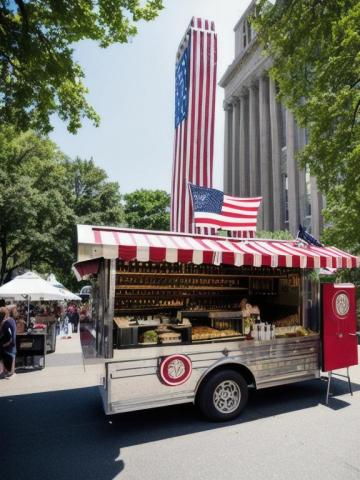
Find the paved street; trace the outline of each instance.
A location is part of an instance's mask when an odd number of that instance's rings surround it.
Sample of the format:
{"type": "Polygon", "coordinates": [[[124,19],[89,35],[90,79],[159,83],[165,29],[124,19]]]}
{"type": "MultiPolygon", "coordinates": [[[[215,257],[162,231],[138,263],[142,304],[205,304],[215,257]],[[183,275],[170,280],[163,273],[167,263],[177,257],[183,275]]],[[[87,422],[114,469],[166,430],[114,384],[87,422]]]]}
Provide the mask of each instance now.
{"type": "MultiPolygon", "coordinates": [[[[324,479],[358,480],[360,476],[360,366],[352,369],[354,396],[349,396],[345,380],[333,381],[334,396],[328,407],[324,405],[326,381],[315,381],[257,392],[251,395],[248,407],[240,419],[228,424],[214,424],[203,420],[193,406],[187,405],[105,417],[97,387],[73,388],[57,391],[5,396],[0,398],[1,426],[0,432],[1,442],[0,456],[1,478],[8,480],[66,480],[110,480],[116,478],[136,480],[183,479],[277,479],[324,479]]],[[[3,381],[7,388],[11,381],[3,381]]]]}

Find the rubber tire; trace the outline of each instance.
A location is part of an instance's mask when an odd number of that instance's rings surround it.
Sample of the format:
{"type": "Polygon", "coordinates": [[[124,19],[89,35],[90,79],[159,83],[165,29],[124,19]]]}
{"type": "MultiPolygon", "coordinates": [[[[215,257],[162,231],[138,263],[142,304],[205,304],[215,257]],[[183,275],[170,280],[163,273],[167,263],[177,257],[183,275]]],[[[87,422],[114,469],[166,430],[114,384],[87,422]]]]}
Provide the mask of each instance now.
{"type": "Polygon", "coordinates": [[[248,387],[247,383],[241,374],[234,370],[228,369],[216,372],[212,374],[206,379],[204,384],[200,388],[197,397],[196,403],[204,416],[213,421],[222,422],[231,420],[237,417],[246,406],[248,399],[248,387]],[[231,380],[236,382],[240,388],[241,398],[239,405],[235,411],[227,414],[222,413],[217,410],[213,402],[213,395],[216,388],[219,384],[226,380],[231,380]]]}

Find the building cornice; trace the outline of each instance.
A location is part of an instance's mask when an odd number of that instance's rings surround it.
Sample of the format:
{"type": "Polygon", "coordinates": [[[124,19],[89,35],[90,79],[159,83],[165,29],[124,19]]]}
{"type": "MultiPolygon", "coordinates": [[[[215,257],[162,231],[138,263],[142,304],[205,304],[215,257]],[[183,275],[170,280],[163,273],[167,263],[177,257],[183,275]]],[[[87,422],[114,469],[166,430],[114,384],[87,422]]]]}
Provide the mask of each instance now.
{"type": "Polygon", "coordinates": [[[251,2],[243,13],[238,21],[234,27],[233,30],[235,32],[239,26],[249,15],[251,11],[255,8],[256,4],[256,0],[251,1],[251,2]]]}
{"type": "Polygon", "coordinates": [[[220,80],[218,84],[220,87],[225,88],[230,81],[235,75],[246,60],[249,56],[255,49],[258,46],[257,37],[254,37],[249,44],[247,48],[243,51],[239,53],[239,54],[229,66],[220,80]]]}

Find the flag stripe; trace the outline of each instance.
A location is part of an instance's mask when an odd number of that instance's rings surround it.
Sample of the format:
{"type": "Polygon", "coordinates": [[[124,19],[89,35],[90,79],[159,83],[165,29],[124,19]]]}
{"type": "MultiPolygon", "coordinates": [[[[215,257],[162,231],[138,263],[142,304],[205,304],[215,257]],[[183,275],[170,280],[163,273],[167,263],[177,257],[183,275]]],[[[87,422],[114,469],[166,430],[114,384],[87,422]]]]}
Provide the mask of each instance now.
{"type": "Polygon", "coordinates": [[[246,198],[227,196],[229,195],[224,195],[224,202],[235,202],[236,204],[244,202],[244,203],[249,204],[251,205],[252,203],[261,202],[262,198],[263,197],[252,197],[246,198]]]}
{"type": "Polygon", "coordinates": [[[252,212],[257,212],[258,209],[260,205],[260,202],[255,203],[251,204],[253,206],[248,206],[249,204],[244,203],[246,202],[242,202],[237,205],[234,203],[224,202],[223,204],[223,208],[226,207],[230,209],[238,210],[239,209],[246,210],[252,212]]]}

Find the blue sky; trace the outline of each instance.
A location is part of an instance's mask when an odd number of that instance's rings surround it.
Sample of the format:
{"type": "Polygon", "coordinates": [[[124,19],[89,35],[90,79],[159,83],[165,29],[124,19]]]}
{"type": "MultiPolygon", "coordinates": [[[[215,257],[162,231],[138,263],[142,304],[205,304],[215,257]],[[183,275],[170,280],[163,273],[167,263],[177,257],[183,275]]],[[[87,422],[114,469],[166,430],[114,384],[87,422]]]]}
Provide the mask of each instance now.
{"type": "MultiPolygon", "coordinates": [[[[88,99],[101,117],[101,126],[96,128],[86,120],[77,135],[68,134],[65,124],[55,118],[53,123],[54,127],[51,137],[69,157],[93,158],[99,166],[105,169],[111,180],[119,181],[121,193],[127,193],[139,188],[162,189],[170,192],[173,148],[174,118],[174,85],[175,55],[179,44],[192,16],[207,18],[214,21],[218,35],[218,68],[217,75],[219,80],[234,57],[234,37],[233,28],[251,0],[164,0],[165,8],[154,22],[139,24],[139,33],[128,44],[111,46],[107,49],[101,49],[91,42],[83,42],[76,47],[75,58],[83,67],[86,77],[85,82],[90,91],[88,99]]],[[[223,141],[224,116],[222,107],[223,90],[218,86],[215,126],[214,186],[222,189],[223,141]]]]}

